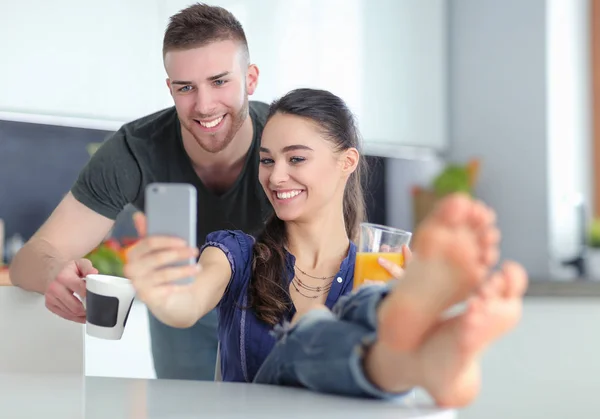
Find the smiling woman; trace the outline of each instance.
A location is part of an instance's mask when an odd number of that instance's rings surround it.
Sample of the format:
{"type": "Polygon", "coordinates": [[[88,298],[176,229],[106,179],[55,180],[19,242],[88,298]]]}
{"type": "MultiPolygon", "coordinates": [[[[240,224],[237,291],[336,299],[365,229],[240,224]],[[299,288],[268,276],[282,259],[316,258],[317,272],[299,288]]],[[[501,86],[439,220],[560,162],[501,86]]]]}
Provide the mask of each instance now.
{"type": "MultiPolygon", "coordinates": [[[[273,325],[286,310],[286,296],[282,295],[279,283],[279,273],[285,270],[285,255],[288,250],[296,254],[298,267],[304,263],[292,237],[313,219],[320,219],[318,230],[342,233],[344,240],[356,238],[359,223],[365,218],[365,209],[361,180],[365,162],[360,156],[360,140],[354,116],[340,98],[325,91],[316,89],[297,89],[273,103],[261,142],[259,179],[274,209],[275,213],[257,240],[255,248],[257,253],[254,275],[255,280],[250,284],[250,301],[260,320],[273,325]],[[340,208],[344,218],[339,216],[340,208]]],[[[307,305],[302,292],[293,287],[289,290],[298,313],[307,305]]],[[[327,285],[322,288],[317,285],[318,293],[310,293],[310,303],[325,303],[327,285]]],[[[340,254],[347,253],[347,243],[341,247],[340,254]]],[[[333,272],[337,266],[333,265],[324,270],[333,272]]]]}

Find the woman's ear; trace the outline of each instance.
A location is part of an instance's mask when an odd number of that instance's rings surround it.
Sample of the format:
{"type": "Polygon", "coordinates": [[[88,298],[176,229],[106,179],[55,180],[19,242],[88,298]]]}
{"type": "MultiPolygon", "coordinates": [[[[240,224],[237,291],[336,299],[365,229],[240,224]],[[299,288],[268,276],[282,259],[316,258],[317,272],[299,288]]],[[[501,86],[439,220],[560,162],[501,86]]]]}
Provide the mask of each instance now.
{"type": "Polygon", "coordinates": [[[342,157],[342,169],[344,173],[348,176],[354,172],[358,166],[360,159],[360,154],[356,148],[350,148],[345,150],[342,157]]]}

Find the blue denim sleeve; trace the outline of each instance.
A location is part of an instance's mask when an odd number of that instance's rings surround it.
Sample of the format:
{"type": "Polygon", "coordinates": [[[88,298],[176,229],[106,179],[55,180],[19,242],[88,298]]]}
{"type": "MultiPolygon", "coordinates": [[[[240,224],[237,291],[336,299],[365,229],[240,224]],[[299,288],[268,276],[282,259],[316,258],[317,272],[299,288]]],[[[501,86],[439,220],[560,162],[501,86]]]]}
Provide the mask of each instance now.
{"type": "Polygon", "coordinates": [[[254,238],[247,234],[237,230],[220,230],[208,234],[205,243],[201,248],[201,252],[207,247],[216,247],[223,251],[227,257],[231,267],[232,275],[220,305],[225,301],[229,301],[234,302],[245,287],[251,276],[252,251],[254,243],[254,238]]]}

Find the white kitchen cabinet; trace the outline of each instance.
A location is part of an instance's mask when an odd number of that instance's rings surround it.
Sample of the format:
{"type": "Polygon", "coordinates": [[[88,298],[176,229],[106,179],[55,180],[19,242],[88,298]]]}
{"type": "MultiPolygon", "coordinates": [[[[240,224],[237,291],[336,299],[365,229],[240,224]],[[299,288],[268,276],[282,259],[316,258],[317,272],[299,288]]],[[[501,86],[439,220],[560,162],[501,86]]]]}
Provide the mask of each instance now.
{"type": "MultiPolygon", "coordinates": [[[[372,146],[411,146],[441,149],[446,147],[446,89],[446,0],[215,0],[210,4],[224,6],[238,17],[246,31],[252,59],[260,68],[260,82],[253,99],[269,102],[296,87],[312,87],[330,90],[344,98],[357,117],[365,142],[372,146]]],[[[52,118],[64,125],[78,125],[76,118],[92,127],[115,128],[124,122],[171,105],[172,101],[164,82],[165,74],[162,62],[162,39],[169,17],[191,3],[185,0],[110,0],[95,3],[72,0],[58,0],[51,3],[32,0],[2,4],[0,8],[0,36],[4,58],[9,65],[0,66],[0,119],[34,120],[53,124],[52,118]]]]}
{"type": "Polygon", "coordinates": [[[69,0],[44,1],[24,0],[19,2],[2,2],[0,6],[0,34],[3,64],[0,68],[0,110],[4,118],[10,119],[10,114],[30,115],[33,122],[37,114],[47,123],[53,123],[51,117],[107,121],[107,127],[141,116],[157,109],[159,105],[159,88],[165,88],[161,51],[161,33],[157,25],[158,7],[156,1],[136,0],[108,0],[100,2],[69,0]]]}
{"type": "Polygon", "coordinates": [[[137,300],[134,300],[122,338],[118,340],[105,340],[85,335],[85,376],[134,378],[151,379],[156,378],[151,351],[151,344],[148,319],[148,311],[145,305],[137,300]]]}
{"type": "Polygon", "coordinates": [[[59,373],[84,374],[84,325],[68,321],[57,316],[46,309],[44,296],[36,293],[28,292],[13,286],[0,286],[0,372],[7,373],[59,373]]]}

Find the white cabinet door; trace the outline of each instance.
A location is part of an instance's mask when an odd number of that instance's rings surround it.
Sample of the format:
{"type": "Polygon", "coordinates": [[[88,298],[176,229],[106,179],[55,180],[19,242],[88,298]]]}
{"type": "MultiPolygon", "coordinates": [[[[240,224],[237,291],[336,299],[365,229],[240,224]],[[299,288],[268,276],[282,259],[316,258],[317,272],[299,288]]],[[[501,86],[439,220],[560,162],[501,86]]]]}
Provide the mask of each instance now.
{"type": "Polygon", "coordinates": [[[74,0],[57,0],[49,2],[30,0],[3,2],[0,8],[0,37],[2,46],[3,64],[0,68],[0,111],[20,113],[123,121],[135,118],[157,109],[159,105],[157,90],[164,87],[164,73],[162,69],[161,42],[162,36],[157,24],[158,8],[156,1],[138,0],[107,0],[100,2],[85,2],[74,0]]]}
{"type": "Polygon", "coordinates": [[[84,325],[65,320],[50,312],[45,306],[44,296],[36,293],[28,292],[13,286],[0,286],[0,373],[61,373],[84,374],[84,325]]]}
{"type": "Polygon", "coordinates": [[[388,144],[432,148],[438,150],[445,149],[447,144],[447,70],[448,66],[447,49],[447,0],[371,0],[363,0],[363,45],[362,98],[359,113],[359,120],[365,140],[372,144],[388,144]]]}

